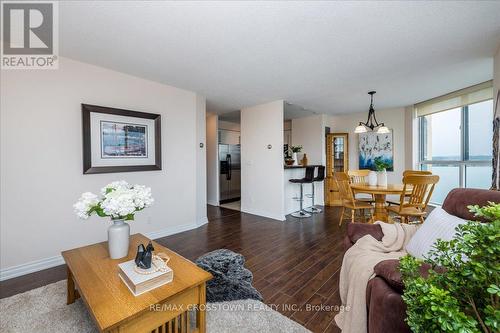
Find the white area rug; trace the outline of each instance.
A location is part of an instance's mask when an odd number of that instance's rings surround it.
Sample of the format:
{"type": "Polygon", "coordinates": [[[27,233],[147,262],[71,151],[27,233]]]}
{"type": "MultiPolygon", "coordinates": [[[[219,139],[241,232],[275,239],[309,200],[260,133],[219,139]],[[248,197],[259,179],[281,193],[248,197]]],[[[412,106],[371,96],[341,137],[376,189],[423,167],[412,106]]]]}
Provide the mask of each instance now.
{"type": "MultiPolygon", "coordinates": [[[[25,332],[54,333],[77,332],[82,333],[98,331],[84,305],[80,299],[72,305],[66,305],[66,281],[60,281],[55,283],[4,299],[0,299],[0,332],[4,333],[25,332]]],[[[257,333],[278,332],[297,333],[310,332],[300,325],[277,312],[260,302],[253,300],[238,301],[207,304],[207,331],[210,333],[259,332],[257,333]]]]}

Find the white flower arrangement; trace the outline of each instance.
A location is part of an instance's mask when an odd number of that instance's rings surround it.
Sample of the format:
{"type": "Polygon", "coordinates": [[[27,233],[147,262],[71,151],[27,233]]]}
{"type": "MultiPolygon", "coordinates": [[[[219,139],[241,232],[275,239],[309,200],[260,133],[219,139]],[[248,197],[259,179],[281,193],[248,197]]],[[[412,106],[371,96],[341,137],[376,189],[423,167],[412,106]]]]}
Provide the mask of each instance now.
{"type": "Polygon", "coordinates": [[[79,200],[73,206],[74,210],[77,216],[82,219],[87,219],[94,213],[101,217],[111,217],[111,219],[115,219],[134,220],[134,214],[153,204],[154,200],[151,194],[151,188],[140,185],[131,185],[124,181],[116,181],[107,185],[101,189],[101,198],[90,192],[83,193],[79,200]]]}

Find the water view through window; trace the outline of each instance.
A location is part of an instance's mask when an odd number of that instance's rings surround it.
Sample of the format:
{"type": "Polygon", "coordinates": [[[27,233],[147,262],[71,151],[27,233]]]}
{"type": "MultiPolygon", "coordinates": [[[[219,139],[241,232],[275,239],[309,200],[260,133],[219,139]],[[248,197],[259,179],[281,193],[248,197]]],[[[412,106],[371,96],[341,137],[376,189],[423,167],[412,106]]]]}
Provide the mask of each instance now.
{"type": "Polygon", "coordinates": [[[491,162],[492,158],[492,141],[493,131],[492,127],[493,115],[493,100],[482,102],[420,117],[420,143],[421,169],[431,171],[435,174],[440,176],[440,180],[435,189],[431,199],[432,203],[441,204],[450,190],[457,187],[478,188],[489,188],[491,184],[492,172],[491,162]]]}

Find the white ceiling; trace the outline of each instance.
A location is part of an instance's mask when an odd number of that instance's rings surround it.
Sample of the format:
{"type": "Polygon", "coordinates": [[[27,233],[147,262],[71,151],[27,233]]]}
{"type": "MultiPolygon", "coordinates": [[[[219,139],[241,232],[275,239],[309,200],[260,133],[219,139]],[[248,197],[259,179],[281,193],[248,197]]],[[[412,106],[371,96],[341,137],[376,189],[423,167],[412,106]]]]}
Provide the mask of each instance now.
{"type": "Polygon", "coordinates": [[[375,107],[379,109],[404,106],[491,79],[493,71],[493,54],[500,44],[500,1],[366,2],[254,2],[70,1],[60,4],[60,54],[64,56],[194,91],[206,96],[209,110],[220,113],[278,99],[282,99],[316,112],[335,114],[367,110],[369,102],[368,90],[376,90],[375,107]]]}

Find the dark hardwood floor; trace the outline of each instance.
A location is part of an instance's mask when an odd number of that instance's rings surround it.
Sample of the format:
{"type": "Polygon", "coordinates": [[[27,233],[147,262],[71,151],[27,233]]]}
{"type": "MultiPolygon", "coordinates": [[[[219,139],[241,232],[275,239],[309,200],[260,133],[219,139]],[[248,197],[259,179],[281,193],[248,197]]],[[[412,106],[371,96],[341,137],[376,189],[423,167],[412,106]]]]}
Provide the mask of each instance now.
{"type": "MultiPolygon", "coordinates": [[[[324,212],[307,219],[300,220],[290,217],[284,222],[277,221],[218,207],[208,206],[208,215],[209,223],[197,229],[158,239],[161,244],[192,260],[205,253],[216,249],[225,248],[243,254],[246,259],[246,266],[254,275],[254,285],[262,294],[266,303],[276,310],[298,322],[314,332],[340,332],[332,320],[340,303],[338,291],[338,281],[343,252],[342,240],[346,229],[338,226],[339,209],[327,207],[324,212]]],[[[5,297],[57,281],[65,278],[65,266],[60,266],[6,281],[0,282],[0,298],[5,297]]]]}

